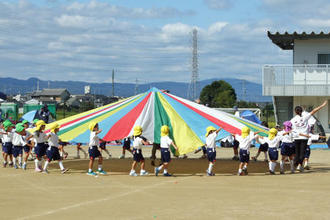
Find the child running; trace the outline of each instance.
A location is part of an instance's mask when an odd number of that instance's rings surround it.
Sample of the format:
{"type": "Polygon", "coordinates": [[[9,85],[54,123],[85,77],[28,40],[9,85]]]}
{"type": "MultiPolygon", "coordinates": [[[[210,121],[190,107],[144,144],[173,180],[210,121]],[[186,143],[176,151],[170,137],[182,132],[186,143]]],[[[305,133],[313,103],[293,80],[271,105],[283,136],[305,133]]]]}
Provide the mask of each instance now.
{"type": "Polygon", "coordinates": [[[10,161],[9,166],[11,167],[13,166],[12,157],[12,151],[13,145],[12,147],[13,134],[12,130],[13,126],[13,124],[8,120],[3,123],[4,131],[2,134],[3,136],[3,150],[4,154],[3,156],[4,158],[3,167],[6,167],[8,163],[8,156],[10,161]]]}
{"type": "Polygon", "coordinates": [[[45,157],[48,146],[46,144],[47,139],[45,138],[47,137],[45,133],[44,132],[46,124],[43,120],[40,120],[36,122],[36,130],[30,138],[28,138],[28,140],[33,137],[36,143],[35,149],[34,150],[36,155],[35,164],[35,171],[37,172],[41,172],[42,170],[41,161],[43,157],[45,157]]]}
{"type": "Polygon", "coordinates": [[[168,169],[170,161],[171,161],[170,148],[171,144],[175,149],[177,151],[178,151],[178,147],[176,146],[174,142],[169,136],[170,129],[169,128],[167,125],[165,125],[161,127],[161,137],[160,141],[161,153],[162,166],[161,164],[160,166],[155,168],[155,175],[158,176],[158,174],[164,167],[164,171],[163,176],[169,177],[172,176],[172,175],[168,173],[168,169]]]}
{"type": "Polygon", "coordinates": [[[31,154],[32,158],[33,159],[32,151],[34,144],[31,140],[27,141],[28,137],[32,136],[31,135],[29,131],[26,130],[29,128],[29,124],[27,120],[23,120],[22,123],[25,129],[24,132],[23,136],[23,140],[24,140],[26,144],[23,148],[25,154],[24,158],[23,167],[22,165],[23,170],[26,170],[27,162],[28,159],[31,154]]]}
{"type": "Polygon", "coordinates": [[[59,164],[60,169],[62,174],[66,173],[68,170],[69,169],[65,169],[62,162],[62,159],[59,152],[59,143],[60,141],[58,136],[57,135],[57,134],[59,131],[60,126],[56,123],[54,123],[50,129],[51,132],[47,135],[48,143],[49,146],[46,152],[47,158],[46,163],[45,161],[44,167],[42,172],[46,174],[48,174],[49,173],[47,169],[49,164],[52,160],[57,160],[59,164]]]}
{"type": "Polygon", "coordinates": [[[269,134],[267,138],[266,138],[259,136],[259,137],[258,141],[263,144],[266,143],[269,145],[268,152],[270,160],[269,163],[269,172],[271,175],[275,175],[275,170],[278,158],[278,150],[280,143],[281,139],[282,141],[283,136],[277,136],[277,130],[274,128],[273,128],[269,130],[269,134]]]}
{"type": "Polygon", "coordinates": [[[145,169],[145,161],[142,152],[142,147],[143,145],[147,145],[149,144],[146,139],[141,136],[143,130],[141,126],[136,126],[134,127],[133,142],[133,160],[134,160],[132,164],[131,170],[129,175],[132,176],[138,176],[135,170],[137,163],[140,163],[141,165],[140,176],[148,175],[148,173],[145,169]]]}
{"type": "Polygon", "coordinates": [[[281,131],[279,133],[280,136],[283,136],[282,139],[280,148],[281,150],[280,172],[280,174],[284,174],[284,165],[286,160],[289,159],[290,163],[291,174],[292,173],[294,173],[294,162],[295,150],[293,142],[292,123],[289,121],[285,121],[283,124],[284,129],[281,131]]]}
{"type": "Polygon", "coordinates": [[[239,142],[239,149],[240,147],[239,153],[240,163],[238,173],[239,176],[246,175],[248,175],[248,169],[247,171],[249,161],[250,159],[250,154],[249,150],[251,146],[251,142],[257,138],[257,134],[261,132],[261,131],[256,132],[254,133],[250,133],[250,130],[247,126],[243,127],[241,131],[241,135],[235,135],[235,139],[239,142]]]}
{"type": "Polygon", "coordinates": [[[206,130],[207,131],[205,137],[206,135],[206,141],[207,157],[209,161],[209,166],[207,170],[206,169],[207,176],[215,176],[215,175],[212,171],[214,164],[215,166],[216,156],[216,140],[217,136],[221,129],[222,128],[217,129],[212,126],[208,126],[206,130]]]}
{"type": "Polygon", "coordinates": [[[96,176],[97,176],[97,173],[99,174],[105,175],[106,173],[102,168],[103,159],[101,154],[98,148],[99,148],[100,144],[100,140],[103,141],[103,140],[98,137],[98,133],[99,134],[103,131],[99,129],[98,123],[94,122],[91,122],[89,125],[90,135],[89,150],[89,154],[90,158],[89,167],[87,175],[96,176]],[[98,170],[96,174],[95,172],[92,171],[95,158],[98,158],[98,170]]]}

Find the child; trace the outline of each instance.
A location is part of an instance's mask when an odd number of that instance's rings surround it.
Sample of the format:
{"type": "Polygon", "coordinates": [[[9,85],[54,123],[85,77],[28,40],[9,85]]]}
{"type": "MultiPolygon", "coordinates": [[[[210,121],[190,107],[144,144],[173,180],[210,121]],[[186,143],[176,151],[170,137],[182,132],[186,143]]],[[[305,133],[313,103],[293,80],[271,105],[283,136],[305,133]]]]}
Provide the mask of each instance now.
{"type": "MultiPolygon", "coordinates": [[[[268,158],[267,154],[268,150],[268,143],[263,143],[265,144],[260,144],[260,146],[256,155],[257,156],[252,157],[253,162],[254,161],[257,161],[257,159],[262,151],[264,154],[264,159],[265,157],[264,161],[267,162],[268,162],[268,158]]],[[[265,121],[263,121],[262,124],[262,126],[267,127],[268,127],[268,123],[265,121]]]]}
{"type": "Polygon", "coordinates": [[[3,156],[4,158],[3,167],[6,167],[8,163],[7,161],[9,156],[10,163],[9,164],[10,168],[11,167],[13,166],[12,157],[12,144],[13,134],[12,130],[13,124],[8,120],[3,123],[4,131],[2,134],[3,136],[3,144],[4,142],[3,149],[4,154],[3,156]]]}
{"type": "Polygon", "coordinates": [[[28,138],[28,140],[33,137],[36,144],[35,148],[34,150],[36,155],[35,164],[35,170],[36,172],[40,172],[42,171],[41,162],[42,158],[45,157],[47,148],[46,141],[46,135],[44,132],[46,124],[43,120],[40,120],[36,122],[36,130],[30,138],[28,138]]]}
{"type": "Polygon", "coordinates": [[[57,135],[57,134],[59,131],[60,126],[56,123],[54,123],[50,129],[51,131],[47,136],[49,146],[46,152],[47,158],[47,159],[44,165],[43,172],[44,173],[48,174],[49,173],[47,169],[47,168],[49,164],[52,160],[58,160],[59,165],[62,174],[66,173],[68,170],[69,169],[65,169],[62,162],[62,159],[59,152],[59,138],[57,135]]]}
{"type": "Polygon", "coordinates": [[[84,158],[86,159],[87,158],[87,154],[85,150],[81,147],[82,145],[82,143],[77,143],[76,150],[77,148],[77,157],[76,155],[75,159],[80,159],[80,153],[78,152],[82,151],[84,154],[84,158]]]}
{"type": "Polygon", "coordinates": [[[158,167],[155,168],[155,175],[158,176],[158,174],[164,167],[164,171],[163,176],[164,176],[168,177],[172,175],[168,173],[168,167],[171,160],[170,149],[169,149],[171,145],[175,148],[176,151],[178,151],[178,148],[173,141],[169,136],[170,129],[169,128],[167,125],[165,125],[161,127],[161,137],[160,141],[161,153],[161,159],[163,164],[158,167]]]}
{"type": "Polygon", "coordinates": [[[107,142],[103,141],[101,141],[100,145],[101,153],[101,155],[104,150],[108,156],[108,159],[111,159],[112,155],[111,154],[106,148],[106,146],[107,142]]]}
{"type": "Polygon", "coordinates": [[[93,169],[94,159],[97,158],[98,158],[98,171],[96,171],[100,174],[105,175],[106,173],[102,168],[102,164],[103,160],[102,156],[99,150],[100,140],[98,136],[98,135],[103,131],[99,129],[98,123],[94,122],[91,122],[89,125],[89,129],[91,132],[90,134],[89,151],[90,160],[89,165],[89,169],[87,175],[96,176],[97,176],[97,173],[93,172],[92,167],[93,169]]]}
{"type": "Polygon", "coordinates": [[[29,147],[23,137],[25,134],[25,129],[21,123],[18,123],[15,128],[16,128],[14,133],[13,134],[13,142],[12,140],[13,146],[13,158],[14,168],[16,169],[21,168],[25,169],[24,168],[22,165],[22,161],[23,147],[27,146],[29,147]],[[16,160],[17,156],[18,158],[19,165],[17,166],[16,160]]]}
{"type": "Polygon", "coordinates": [[[140,126],[136,126],[134,127],[133,142],[133,161],[131,170],[129,175],[132,176],[137,176],[135,170],[137,163],[141,163],[140,177],[141,176],[148,175],[148,173],[149,172],[145,171],[145,161],[142,152],[142,145],[147,145],[149,144],[145,139],[141,137],[142,133],[142,127],[140,126]]]}
{"type": "Polygon", "coordinates": [[[283,136],[282,141],[280,148],[281,148],[281,153],[280,170],[280,174],[284,174],[284,165],[287,158],[288,160],[289,158],[290,162],[291,173],[294,173],[294,162],[295,150],[293,142],[293,133],[291,132],[292,130],[292,124],[290,121],[285,121],[283,124],[284,128],[285,129],[278,134],[283,136]]]}
{"type": "Polygon", "coordinates": [[[216,160],[216,140],[217,136],[221,129],[222,128],[217,129],[212,126],[208,126],[206,130],[207,131],[205,137],[206,135],[206,144],[205,144],[207,151],[207,155],[209,162],[209,166],[206,172],[207,172],[207,176],[213,176],[215,175],[212,171],[214,165],[216,160]]]}
{"type": "Polygon", "coordinates": [[[32,151],[34,144],[31,140],[27,141],[28,137],[32,136],[31,135],[26,129],[30,128],[29,127],[29,124],[27,120],[23,120],[22,123],[25,129],[24,130],[23,139],[25,142],[26,143],[24,147],[23,145],[23,149],[25,154],[23,165],[22,168],[26,171],[27,161],[30,155],[32,156],[32,159],[34,159],[32,153],[32,151]]]}
{"type": "Polygon", "coordinates": [[[125,158],[125,154],[126,150],[130,152],[132,154],[133,154],[131,148],[130,150],[131,144],[131,138],[129,137],[127,137],[123,139],[122,155],[118,158],[121,159],[125,158]]]}
{"type": "Polygon", "coordinates": [[[238,173],[239,176],[246,175],[248,174],[247,168],[248,166],[250,153],[249,151],[252,141],[256,139],[257,138],[257,134],[261,132],[261,131],[256,132],[254,133],[250,133],[250,130],[247,126],[243,127],[241,131],[241,135],[235,135],[235,139],[239,142],[239,149],[240,147],[239,153],[240,163],[238,173]]]}

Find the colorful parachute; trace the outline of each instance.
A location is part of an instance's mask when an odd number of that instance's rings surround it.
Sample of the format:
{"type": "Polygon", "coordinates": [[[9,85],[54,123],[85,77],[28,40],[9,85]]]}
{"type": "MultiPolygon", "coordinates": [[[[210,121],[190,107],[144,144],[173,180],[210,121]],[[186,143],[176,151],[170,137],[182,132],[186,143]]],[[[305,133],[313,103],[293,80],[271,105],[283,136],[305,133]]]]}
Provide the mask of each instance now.
{"type": "MultiPolygon", "coordinates": [[[[160,143],[160,130],[162,125],[168,125],[170,128],[170,134],[179,148],[179,154],[183,154],[191,152],[205,144],[205,129],[209,126],[220,127],[224,129],[219,133],[218,139],[224,138],[231,133],[236,134],[240,134],[242,126],[248,126],[253,131],[261,130],[263,135],[267,135],[267,129],[259,125],[244,119],[238,118],[230,114],[213,109],[176,96],[162,91],[155,88],[153,88],[146,92],[108,105],[66,118],[57,122],[61,127],[59,133],[61,141],[69,141],[79,143],[88,143],[90,131],[88,130],[88,126],[91,121],[97,122],[102,130],[99,136],[104,140],[108,141],[119,140],[132,135],[134,126],[139,124],[143,129],[143,136],[153,143],[160,143]]],[[[51,127],[50,123],[46,128],[51,127]]]]}

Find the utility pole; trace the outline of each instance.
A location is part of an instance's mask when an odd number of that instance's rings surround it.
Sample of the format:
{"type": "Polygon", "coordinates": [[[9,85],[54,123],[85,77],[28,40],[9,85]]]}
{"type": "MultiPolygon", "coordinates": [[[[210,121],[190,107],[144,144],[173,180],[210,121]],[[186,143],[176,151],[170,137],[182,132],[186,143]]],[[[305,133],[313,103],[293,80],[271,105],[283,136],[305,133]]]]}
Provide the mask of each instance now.
{"type": "Polygon", "coordinates": [[[37,80],[37,91],[39,91],[39,80],[37,80]]]}
{"type": "Polygon", "coordinates": [[[189,87],[188,94],[188,98],[192,100],[196,100],[198,97],[198,81],[199,77],[198,70],[198,44],[197,29],[195,28],[193,29],[192,44],[193,42],[192,49],[192,70],[191,81],[189,87]]]}
{"type": "Polygon", "coordinates": [[[115,93],[114,90],[115,92],[114,87],[114,83],[115,73],[113,68],[112,73],[112,97],[116,96],[115,95],[115,93]]]}

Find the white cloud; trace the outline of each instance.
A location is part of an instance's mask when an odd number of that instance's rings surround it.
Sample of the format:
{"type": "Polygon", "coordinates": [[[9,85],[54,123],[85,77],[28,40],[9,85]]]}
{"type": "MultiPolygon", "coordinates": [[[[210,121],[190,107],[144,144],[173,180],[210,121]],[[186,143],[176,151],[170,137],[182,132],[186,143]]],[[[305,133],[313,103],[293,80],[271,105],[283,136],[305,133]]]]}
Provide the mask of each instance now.
{"type": "Polygon", "coordinates": [[[228,23],[226,22],[217,22],[209,26],[208,31],[211,34],[217,33],[221,31],[228,23]]]}
{"type": "Polygon", "coordinates": [[[226,9],[231,7],[233,3],[232,0],[204,0],[204,2],[209,8],[219,10],[226,9]]]}

